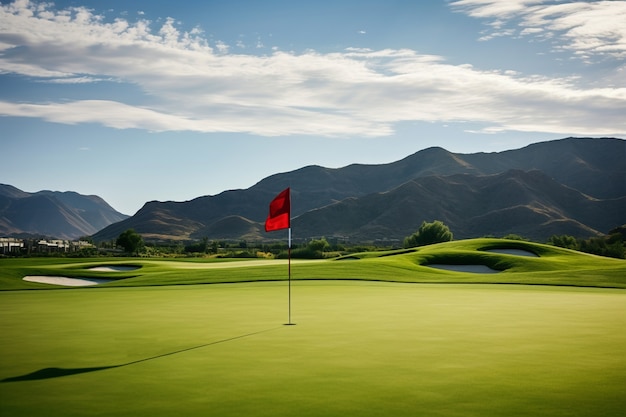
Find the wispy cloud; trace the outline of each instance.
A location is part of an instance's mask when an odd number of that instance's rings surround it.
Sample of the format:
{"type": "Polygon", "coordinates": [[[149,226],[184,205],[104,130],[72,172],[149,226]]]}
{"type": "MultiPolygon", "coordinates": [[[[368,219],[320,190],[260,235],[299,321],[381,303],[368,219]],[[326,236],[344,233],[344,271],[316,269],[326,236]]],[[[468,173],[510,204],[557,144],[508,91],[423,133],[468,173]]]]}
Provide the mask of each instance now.
{"type": "Polygon", "coordinates": [[[219,41],[219,39],[216,43],[216,49],[221,53],[228,53],[229,49],[229,47],[227,44],[222,41],[219,41]]]}
{"type": "MultiPolygon", "coordinates": [[[[324,54],[313,51],[296,54],[274,49],[271,55],[258,56],[230,53],[226,45],[218,41],[212,44],[202,36],[201,30],[181,31],[174,19],[167,19],[157,28],[147,20],[130,21],[120,18],[110,21],[82,7],[58,10],[47,4],[22,0],[0,7],[0,73],[12,73],[50,82],[81,82],[89,92],[89,80],[112,80],[137,86],[146,93],[129,101],[124,97],[102,99],[95,88],[89,100],[21,103],[0,100],[0,115],[39,118],[58,123],[97,123],[119,129],[135,128],[153,131],[243,132],[266,136],[299,134],[325,136],[383,136],[392,134],[396,123],[406,121],[450,122],[470,121],[488,124],[487,133],[507,130],[596,135],[626,133],[626,88],[583,88],[575,78],[549,78],[524,75],[509,71],[483,71],[468,65],[450,65],[440,56],[420,54],[412,50],[387,50],[352,49],[324,54]]],[[[514,5],[533,3],[519,1],[497,16],[501,19],[518,12],[514,5]]],[[[493,2],[484,2],[481,14],[494,15],[493,2]]],[[[466,1],[456,2],[456,7],[473,7],[477,2],[466,1]]]]}
{"type": "Polygon", "coordinates": [[[626,59],[626,1],[611,0],[607,1],[568,1],[546,0],[457,0],[450,3],[453,9],[464,12],[473,17],[488,19],[493,31],[481,39],[486,40],[496,36],[507,35],[535,36],[558,40],[557,48],[571,51],[577,56],[588,59],[592,56],[610,57],[616,59],[626,59]],[[506,25],[515,27],[503,30],[506,25]]]}

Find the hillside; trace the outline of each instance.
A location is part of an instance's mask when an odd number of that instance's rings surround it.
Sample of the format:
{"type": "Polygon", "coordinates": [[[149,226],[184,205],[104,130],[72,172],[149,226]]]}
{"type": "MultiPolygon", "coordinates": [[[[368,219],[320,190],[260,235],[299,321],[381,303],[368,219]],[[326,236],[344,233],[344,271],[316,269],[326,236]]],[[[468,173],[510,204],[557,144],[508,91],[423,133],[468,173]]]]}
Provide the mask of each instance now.
{"type": "Polygon", "coordinates": [[[187,202],[149,202],[132,217],[107,227],[94,235],[95,240],[113,239],[128,228],[133,228],[147,239],[273,239],[277,234],[265,234],[262,228],[269,202],[282,188],[291,187],[294,238],[342,236],[355,241],[368,241],[376,239],[400,239],[416,230],[423,220],[443,219],[458,238],[514,233],[539,239],[555,234],[570,234],[581,237],[607,232],[611,228],[626,222],[626,141],[619,139],[569,138],[533,144],[520,149],[491,153],[457,154],[436,147],[423,150],[393,163],[377,165],[355,164],[336,169],[312,166],[268,177],[246,190],[230,190],[214,196],[203,196],[187,202]]]}
{"type": "Polygon", "coordinates": [[[83,236],[88,236],[109,225],[123,220],[128,217],[116,211],[101,198],[93,195],[87,196],[72,192],[41,191],[34,193],[28,193],[9,185],[0,184],[0,236],[47,236],[65,239],[73,239],[83,236]]]}
{"type": "Polygon", "coordinates": [[[360,198],[352,198],[318,209],[310,211],[293,220],[293,229],[306,236],[345,236],[356,240],[389,239],[401,239],[419,228],[422,221],[441,220],[452,228],[456,239],[488,235],[500,236],[513,233],[542,241],[554,234],[567,234],[577,236],[590,236],[608,230],[623,221],[626,198],[599,200],[558,183],[540,171],[527,171],[511,170],[504,173],[481,176],[469,174],[458,174],[450,176],[432,176],[417,178],[387,192],[371,194],[360,198]]]}

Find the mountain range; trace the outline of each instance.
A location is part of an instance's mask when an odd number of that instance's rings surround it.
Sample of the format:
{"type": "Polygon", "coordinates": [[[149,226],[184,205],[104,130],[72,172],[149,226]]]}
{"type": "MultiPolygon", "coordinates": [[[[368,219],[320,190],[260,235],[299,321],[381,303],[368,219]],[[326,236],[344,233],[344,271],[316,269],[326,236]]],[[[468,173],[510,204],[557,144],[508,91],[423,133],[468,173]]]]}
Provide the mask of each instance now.
{"type": "Polygon", "coordinates": [[[129,217],[116,211],[100,197],[93,195],[82,195],[75,192],[41,191],[34,193],[28,193],[10,185],[0,184],[0,236],[31,237],[38,237],[43,236],[64,239],[74,239],[84,236],[89,236],[111,224],[124,220],[129,217]]]}
{"type": "Polygon", "coordinates": [[[512,233],[542,241],[556,233],[582,237],[606,233],[612,228],[626,223],[626,141],[614,138],[568,138],[559,140],[537,143],[518,149],[501,152],[465,154],[453,153],[438,147],[425,149],[393,163],[374,165],[355,164],[335,169],[311,166],[267,177],[248,189],[226,191],[214,196],[204,196],[185,202],[148,202],[133,216],[109,225],[93,235],[95,241],[115,239],[124,230],[132,228],[149,240],[232,239],[244,240],[285,239],[281,233],[264,233],[263,225],[271,198],[289,186],[292,192],[292,225],[294,240],[318,237],[339,237],[356,243],[377,240],[400,240],[416,231],[423,221],[442,220],[458,239],[489,235],[500,236],[512,233]]]}

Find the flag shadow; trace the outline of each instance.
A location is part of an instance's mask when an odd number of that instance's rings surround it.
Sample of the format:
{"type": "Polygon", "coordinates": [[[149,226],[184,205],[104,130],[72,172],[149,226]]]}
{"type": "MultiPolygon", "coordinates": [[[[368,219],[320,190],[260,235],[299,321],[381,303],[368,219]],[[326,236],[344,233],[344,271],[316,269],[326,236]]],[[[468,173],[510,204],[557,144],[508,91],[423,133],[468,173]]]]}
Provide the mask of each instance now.
{"type": "Polygon", "coordinates": [[[24,381],[31,381],[56,378],[99,371],[128,366],[161,358],[174,355],[185,352],[231,341],[244,338],[279,329],[280,327],[274,328],[268,329],[219,340],[204,344],[175,351],[137,360],[122,364],[106,366],[81,368],[61,368],[53,367],[41,369],[28,374],[2,379],[0,383],[4,383],[24,381]]]}

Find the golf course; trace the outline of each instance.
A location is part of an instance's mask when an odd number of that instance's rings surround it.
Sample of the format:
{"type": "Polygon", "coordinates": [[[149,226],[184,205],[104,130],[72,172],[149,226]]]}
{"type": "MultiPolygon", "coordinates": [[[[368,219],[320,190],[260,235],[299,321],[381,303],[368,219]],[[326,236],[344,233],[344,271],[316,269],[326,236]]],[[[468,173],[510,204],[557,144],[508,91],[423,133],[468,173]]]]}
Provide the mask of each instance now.
{"type": "Polygon", "coordinates": [[[291,260],[291,316],[288,324],[288,261],[268,259],[142,258],[0,258],[0,416],[537,416],[624,416],[626,407],[626,262],[531,242],[484,238],[455,241],[396,251],[354,253],[329,260],[291,260]]]}

